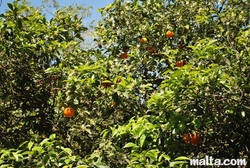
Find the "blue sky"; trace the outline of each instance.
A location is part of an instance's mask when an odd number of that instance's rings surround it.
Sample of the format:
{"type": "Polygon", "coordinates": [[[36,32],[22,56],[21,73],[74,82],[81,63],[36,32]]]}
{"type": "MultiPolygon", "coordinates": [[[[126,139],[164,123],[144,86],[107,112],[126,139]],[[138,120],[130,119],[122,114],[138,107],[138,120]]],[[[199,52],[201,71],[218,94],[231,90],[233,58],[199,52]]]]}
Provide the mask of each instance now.
{"type": "MultiPolygon", "coordinates": [[[[92,6],[91,15],[91,17],[87,19],[87,22],[91,22],[93,20],[98,20],[100,17],[99,11],[98,13],[96,9],[104,7],[109,4],[113,2],[115,0],[57,0],[60,5],[63,6],[67,6],[73,3],[76,3],[80,5],[80,4],[84,4],[86,7],[91,6],[92,6]]],[[[8,9],[7,3],[9,2],[13,2],[13,0],[2,0],[2,5],[0,7],[0,14],[3,13],[5,13],[5,10],[8,9]]],[[[31,5],[36,6],[42,5],[41,4],[42,0],[29,0],[30,3],[31,1],[31,5]]],[[[1,3],[1,0],[0,1],[1,3]]]]}

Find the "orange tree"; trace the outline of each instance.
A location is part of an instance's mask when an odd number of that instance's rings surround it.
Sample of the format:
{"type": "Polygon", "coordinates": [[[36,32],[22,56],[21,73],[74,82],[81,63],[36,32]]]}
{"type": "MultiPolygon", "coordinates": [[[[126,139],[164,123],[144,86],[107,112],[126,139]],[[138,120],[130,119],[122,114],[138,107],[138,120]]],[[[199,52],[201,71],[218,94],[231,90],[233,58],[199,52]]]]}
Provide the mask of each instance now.
{"type": "MultiPolygon", "coordinates": [[[[112,133],[104,132],[112,139],[108,142],[113,144],[111,150],[120,154],[114,155],[120,159],[116,159],[132,165],[158,165],[167,166],[168,162],[157,160],[163,152],[173,157],[184,155],[191,157],[200,157],[207,155],[219,158],[236,158],[249,157],[249,85],[249,5],[249,1],[235,1],[231,0],[217,1],[194,1],[190,0],[182,1],[178,0],[168,1],[153,0],[149,1],[140,0],[128,1],[118,0],[100,10],[103,17],[96,30],[99,37],[95,40],[104,47],[105,53],[97,58],[107,61],[106,68],[110,76],[117,73],[130,81],[126,85],[126,90],[120,90],[119,86],[117,92],[120,97],[124,97],[121,104],[127,105],[120,112],[135,118],[123,126],[112,127],[112,133]],[[185,143],[182,139],[185,134],[191,133],[196,130],[199,134],[198,140],[192,140],[194,145],[185,143]],[[128,53],[128,58],[124,60],[120,59],[121,53],[128,53]],[[120,150],[124,145],[130,149],[120,150]],[[148,39],[141,43],[142,38],[148,39]],[[125,96],[128,91],[130,96],[125,96]]],[[[116,108],[116,116],[120,108],[116,108]]],[[[109,160],[110,156],[105,158],[109,160]]],[[[123,121],[127,121],[125,117],[123,121]]]]}
{"type": "Polygon", "coordinates": [[[73,49],[79,44],[74,40],[83,41],[81,34],[88,29],[82,25],[82,20],[63,9],[56,12],[54,18],[48,21],[37,9],[15,0],[13,3],[8,3],[9,8],[3,15],[2,13],[0,23],[1,33],[0,56],[1,54],[0,69],[1,77],[0,92],[1,112],[0,116],[1,124],[0,131],[2,136],[0,138],[0,147],[17,147],[22,141],[27,140],[33,136],[50,135],[57,124],[58,117],[63,113],[56,114],[54,109],[55,103],[55,99],[62,86],[62,80],[65,79],[62,72],[58,71],[50,74],[46,74],[45,70],[50,67],[72,66],[80,63],[76,60],[70,60],[68,55],[75,56],[77,51],[73,49]]]}
{"type": "MultiPolygon", "coordinates": [[[[179,157],[175,163],[170,160],[182,155],[190,157],[202,157],[207,154],[221,159],[228,158],[248,157],[249,139],[249,80],[249,14],[248,10],[249,2],[245,1],[187,1],[134,0],[130,2],[117,1],[100,10],[103,17],[96,28],[96,48],[84,50],[80,47],[83,41],[81,34],[86,28],[82,26],[79,18],[59,9],[54,18],[48,21],[34,9],[25,5],[9,4],[10,10],[6,12],[1,21],[1,40],[2,56],[1,65],[1,95],[2,111],[0,115],[2,120],[1,131],[4,135],[1,140],[2,146],[11,148],[17,146],[21,141],[28,140],[31,136],[43,134],[45,139],[39,144],[39,140],[33,138],[27,145],[26,152],[32,160],[40,161],[38,166],[52,166],[89,164],[89,166],[130,167],[167,167],[182,163],[189,158],[179,157]],[[54,134],[46,138],[51,133],[58,134],[58,139],[54,139],[54,134]],[[33,107],[38,100],[39,107],[33,107]],[[37,121],[42,127],[37,128],[37,121]],[[26,80],[24,75],[28,76],[30,80],[26,80]],[[23,86],[19,80],[25,81],[23,86]]],[[[19,160],[18,166],[37,165],[29,159],[23,161],[18,159],[21,152],[10,149],[2,152],[0,163],[14,164],[19,160]],[[13,156],[8,158],[12,150],[13,156]]]]}

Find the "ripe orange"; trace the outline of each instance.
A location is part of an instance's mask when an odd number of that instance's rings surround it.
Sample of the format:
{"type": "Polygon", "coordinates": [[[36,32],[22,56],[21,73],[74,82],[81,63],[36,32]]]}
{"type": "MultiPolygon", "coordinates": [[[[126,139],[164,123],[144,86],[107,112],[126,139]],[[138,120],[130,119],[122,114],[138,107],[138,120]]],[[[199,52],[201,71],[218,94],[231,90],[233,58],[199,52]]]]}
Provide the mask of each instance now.
{"type": "Polygon", "coordinates": [[[167,37],[170,38],[174,37],[174,32],[172,31],[167,31],[166,34],[167,37]]]}
{"type": "Polygon", "coordinates": [[[180,62],[179,60],[176,64],[176,67],[182,67],[186,64],[185,63],[182,59],[180,62]]]}
{"type": "Polygon", "coordinates": [[[123,80],[120,78],[119,78],[117,79],[117,83],[119,83],[123,80]]]}
{"type": "Polygon", "coordinates": [[[184,134],[183,137],[183,141],[186,143],[190,143],[190,141],[192,137],[190,133],[186,134],[184,134]]]}
{"type": "Polygon", "coordinates": [[[103,82],[102,85],[104,88],[111,87],[112,84],[110,83],[103,82]]]}
{"type": "Polygon", "coordinates": [[[201,138],[198,136],[198,132],[196,131],[194,131],[194,134],[190,141],[191,143],[197,145],[195,144],[199,144],[201,142],[201,138]]]}
{"type": "Polygon", "coordinates": [[[123,59],[127,59],[128,56],[126,52],[125,52],[121,54],[121,58],[123,59]]]}
{"type": "Polygon", "coordinates": [[[75,110],[71,107],[67,107],[66,109],[65,107],[64,113],[63,111],[64,117],[70,118],[74,116],[75,112],[75,110]]]}
{"type": "Polygon", "coordinates": [[[140,43],[146,43],[147,42],[147,38],[144,37],[140,39],[140,43]]]}
{"type": "Polygon", "coordinates": [[[102,85],[101,83],[102,87],[107,88],[107,83],[102,83],[102,85]]]}

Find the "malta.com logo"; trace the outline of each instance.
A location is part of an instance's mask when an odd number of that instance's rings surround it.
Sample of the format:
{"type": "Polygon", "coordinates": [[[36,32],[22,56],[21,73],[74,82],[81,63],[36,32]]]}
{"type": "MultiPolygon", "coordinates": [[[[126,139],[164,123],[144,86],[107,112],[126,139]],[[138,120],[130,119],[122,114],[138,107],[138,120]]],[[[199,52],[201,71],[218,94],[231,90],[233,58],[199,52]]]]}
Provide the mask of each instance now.
{"type": "Polygon", "coordinates": [[[205,158],[199,159],[190,159],[190,166],[245,166],[247,164],[246,159],[223,159],[225,160],[219,159],[215,159],[211,156],[205,156],[205,158]]]}

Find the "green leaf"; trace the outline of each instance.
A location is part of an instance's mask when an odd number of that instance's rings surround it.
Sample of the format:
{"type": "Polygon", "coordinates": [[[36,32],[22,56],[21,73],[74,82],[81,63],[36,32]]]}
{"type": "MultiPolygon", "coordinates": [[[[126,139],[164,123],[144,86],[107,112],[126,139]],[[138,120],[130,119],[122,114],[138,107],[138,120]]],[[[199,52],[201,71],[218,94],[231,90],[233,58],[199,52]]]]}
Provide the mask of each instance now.
{"type": "Polygon", "coordinates": [[[244,92],[246,93],[250,93],[250,85],[245,85],[241,87],[244,92]]]}
{"type": "Polygon", "coordinates": [[[51,134],[49,137],[50,140],[54,140],[56,138],[56,134],[51,134]]]}
{"type": "Polygon", "coordinates": [[[1,165],[0,168],[15,168],[13,167],[9,164],[3,164],[5,165],[1,165]]]}
{"type": "Polygon", "coordinates": [[[32,146],[33,148],[34,142],[30,141],[28,144],[28,149],[31,150],[32,146]]]}
{"type": "MultiPolygon", "coordinates": [[[[60,72],[62,71],[58,68],[52,68],[54,67],[50,68],[49,68],[45,70],[45,73],[53,73],[60,72]]],[[[59,64],[59,66],[60,66],[60,65],[59,64]]]]}
{"type": "Polygon", "coordinates": [[[12,152],[13,155],[16,161],[18,161],[19,157],[17,153],[16,152],[12,152]]]}
{"type": "Polygon", "coordinates": [[[105,139],[109,132],[109,130],[108,129],[104,129],[100,134],[101,135],[103,139],[105,139]]]}
{"type": "Polygon", "coordinates": [[[195,119],[191,122],[194,124],[195,129],[199,129],[201,125],[201,123],[200,119],[195,119]]]}
{"type": "Polygon", "coordinates": [[[126,144],[123,148],[138,148],[139,146],[134,143],[130,142],[126,144]]]}
{"type": "Polygon", "coordinates": [[[112,95],[112,99],[115,101],[116,105],[120,105],[121,102],[119,97],[117,93],[115,93],[112,95]]]}
{"type": "Polygon", "coordinates": [[[118,129],[114,128],[112,128],[112,137],[115,137],[118,133],[118,129]]]}
{"type": "Polygon", "coordinates": [[[48,154],[45,154],[45,155],[42,160],[43,164],[47,165],[45,164],[47,164],[50,157],[48,154]]]}
{"type": "Polygon", "coordinates": [[[139,144],[141,148],[143,147],[146,137],[146,135],[144,134],[142,134],[139,139],[139,144]]]}
{"type": "Polygon", "coordinates": [[[85,165],[80,165],[75,168],[89,168],[89,166],[85,165]]]}
{"type": "Polygon", "coordinates": [[[18,25],[18,28],[21,29],[22,27],[22,21],[19,17],[17,21],[18,25]]]}
{"type": "Polygon", "coordinates": [[[241,114],[242,118],[245,118],[246,114],[245,116],[245,111],[242,111],[241,114]]]}
{"type": "Polygon", "coordinates": [[[18,148],[21,148],[28,143],[28,141],[24,141],[26,142],[21,143],[18,148]]]}
{"type": "Polygon", "coordinates": [[[8,7],[12,10],[13,10],[13,5],[11,3],[7,3],[8,7]]]}
{"type": "Polygon", "coordinates": [[[49,154],[50,158],[57,158],[58,153],[57,153],[54,151],[50,151],[49,154]]]}
{"type": "Polygon", "coordinates": [[[49,139],[47,138],[46,138],[39,144],[42,146],[47,143],[49,143],[49,139]]]}
{"type": "Polygon", "coordinates": [[[158,159],[159,162],[161,162],[163,158],[168,161],[169,161],[171,160],[170,156],[169,156],[164,153],[160,155],[158,159]]]}
{"type": "Polygon", "coordinates": [[[32,151],[36,151],[40,154],[42,154],[44,151],[43,147],[40,146],[36,146],[32,148],[32,151]]]}
{"type": "Polygon", "coordinates": [[[158,156],[158,155],[160,152],[156,149],[152,150],[151,150],[146,153],[146,156],[149,157],[152,162],[157,160],[158,156]]]}
{"type": "Polygon", "coordinates": [[[101,162],[97,162],[96,165],[97,168],[110,168],[110,167],[105,165],[105,164],[101,162]]]}
{"type": "Polygon", "coordinates": [[[72,150],[70,148],[66,148],[62,147],[60,148],[66,153],[71,156],[72,154],[72,150]]]}
{"type": "Polygon", "coordinates": [[[178,157],[174,160],[179,160],[177,161],[182,160],[190,160],[190,158],[183,156],[179,156],[181,157],[178,157]]]}
{"type": "Polygon", "coordinates": [[[181,131],[182,133],[186,128],[185,124],[181,123],[180,125],[179,123],[179,128],[181,131]]]}
{"type": "Polygon", "coordinates": [[[24,156],[25,155],[33,155],[33,152],[31,151],[25,151],[21,154],[24,156]]]}

